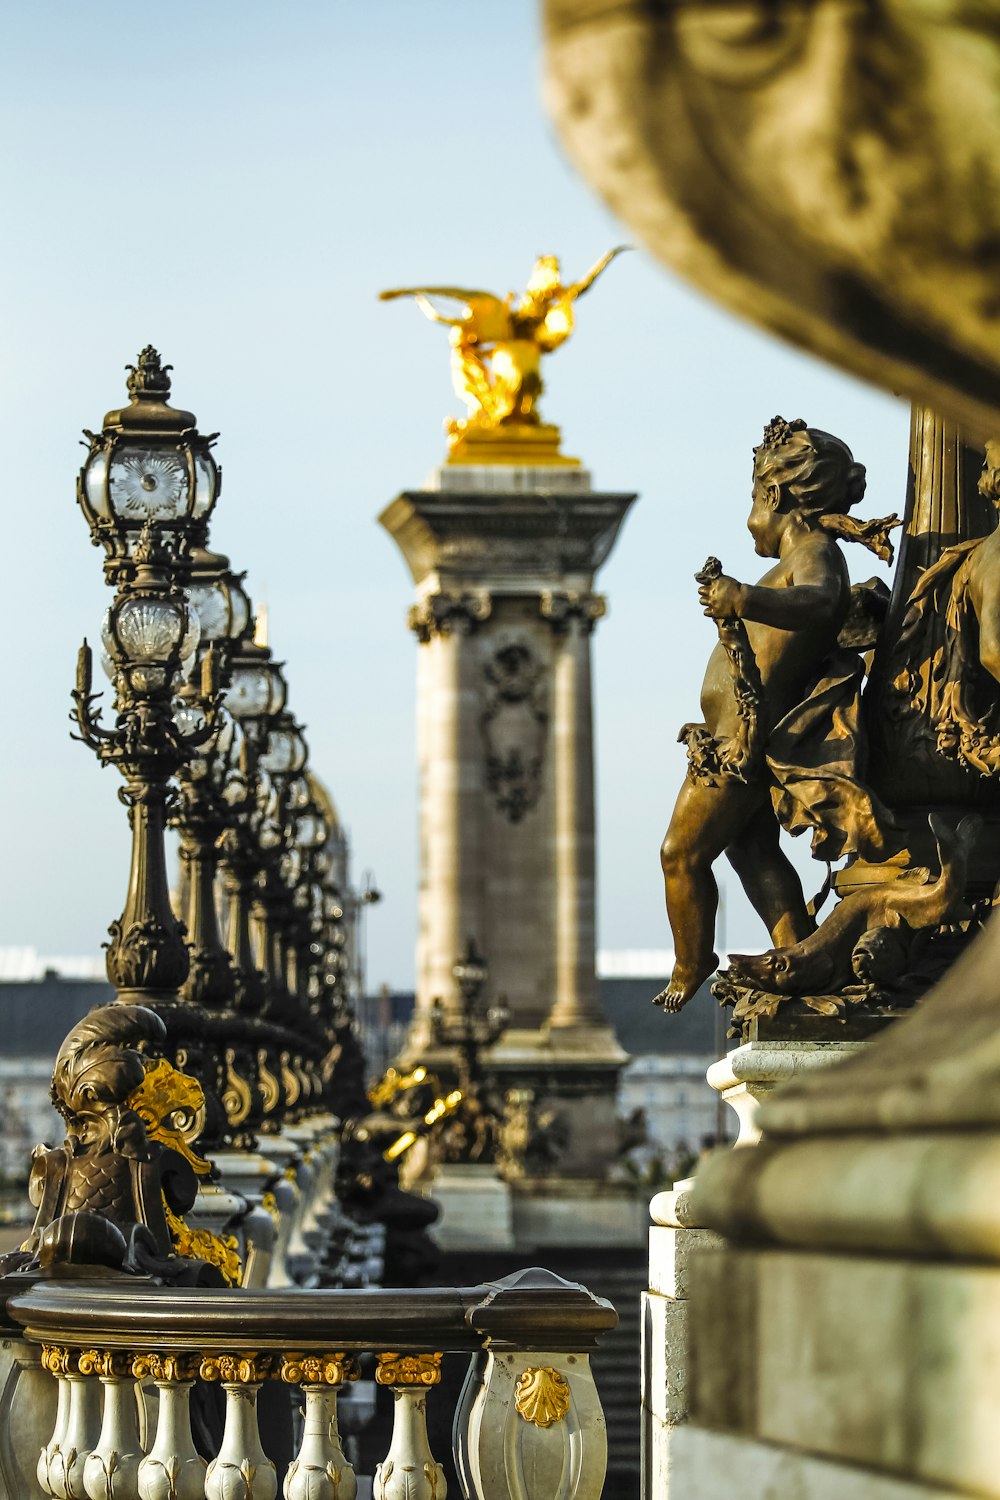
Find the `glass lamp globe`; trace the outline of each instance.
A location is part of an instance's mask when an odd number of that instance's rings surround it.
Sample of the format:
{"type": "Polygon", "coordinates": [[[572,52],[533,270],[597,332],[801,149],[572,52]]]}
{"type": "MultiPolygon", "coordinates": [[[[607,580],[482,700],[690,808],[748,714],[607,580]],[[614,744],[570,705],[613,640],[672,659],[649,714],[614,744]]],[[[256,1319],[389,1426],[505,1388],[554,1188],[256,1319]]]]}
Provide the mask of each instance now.
{"type": "Polygon", "coordinates": [[[285,716],[270,730],[261,763],[272,775],[286,776],[301,771],[307,758],[307,748],[303,734],[291,716],[285,716]]]}
{"type": "Polygon", "coordinates": [[[197,618],[180,599],[154,596],[130,595],[107,611],[102,629],[102,641],[113,663],[122,665],[178,662],[193,654],[197,647],[200,629],[197,618]]]}
{"type": "Polygon", "coordinates": [[[193,414],[170,407],[170,366],[162,366],[158,352],[148,345],[128,371],[129,406],[106,414],[101,434],[86,433],[91,447],[78,480],[78,499],[95,539],[104,543],[110,559],[129,555],[142,528],[149,522],[168,534],[175,543],[199,540],[219,493],[222,475],[209,449],[215,438],[199,435],[193,414]]]}
{"type": "Polygon", "coordinates": [[[198,547],[193,553],[191,579],[187,586],[188,599],[199,617],[203,642],[240,639],[247,629],[251,616],[250,601],[242,584],[242,575],[233,574],[226,557],[198,547]]]}
{"type": "Polygon", "coordinates": [[[230,713],[237,719],[262,719],[280,713],[285,701],[285,684],[279,666],[270,659],[269,652],[258,652],[254,655],[241,653],[232,663],[230,684],[224,696],[225,703],[230,713]]]}

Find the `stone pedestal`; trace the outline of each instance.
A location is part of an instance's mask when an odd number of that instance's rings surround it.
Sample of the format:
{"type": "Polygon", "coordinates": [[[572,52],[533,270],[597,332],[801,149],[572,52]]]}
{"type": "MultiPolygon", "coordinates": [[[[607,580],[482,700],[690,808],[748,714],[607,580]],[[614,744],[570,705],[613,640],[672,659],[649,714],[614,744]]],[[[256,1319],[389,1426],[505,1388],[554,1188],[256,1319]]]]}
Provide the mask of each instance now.
{"type": "Polygon", "coordinates": [[[706,1080],[734,1110],[739,1121],[739,1132],[735,1146],[755,1145],[760,1138],[757,1114],[760,1102],[781,1082],[826,1066],[852,1054],[865,1044],[862,1040],[798,1041],[763,1040],[746,1042],[709,1067],[706,1080]]]}
{"type": "Polygon", "coordinates": [[[431,1193],[440,1210],[440,1217],[433,1229],[433,1234],[443,1251],[484,1250],[506,1251],[515,1248],[510,1187],[498,1178],[493,1166],[484,1164],[450,1164],[439,1169],[431,1186],[431,1193]]]}
{"type": "Polygon", "coordinates": [[[589,1248],[635,1248],[642,1245],[648,1224],[646,1206],[632,1185],[595,1179],[554,1178],[526,1178],[511,1184],[513,1227],[516,1247],[520,1253],[541,1255],[548,1249],[585,1246],[589,1248]]]}
{"type": "MultiPolygon", "coordinates": [[[[643,1500],[667,1500],[672,1495],[688,1499],[692,1492],[689,1447],[685,1446],[691,1399],[692,1342],[689,1303],[693,1278],[724,1249],[726,1241],[707,1227],[695,1200],[696,1178],[676,1182],[672,1190],[655,1195],[651,1203],[649,1290],[643,1296],[642,1402],[643,1500]]],[[[709,1068],[706,1079],[736,1113],[741,1127],[735,1146],[723,1154],[732,1157],[734,1174],[740,1175],[736,1148],[758,1147],[761,1135],[756,1116],[762,1102],[781,1082],[806,1076],[853,1055],[867,1042],[855,1031],[818,1017],[783,1022],[754,1023],[752,1039],[737,1047],[709,1068]]],[[[696,1491],[707,1496],[725,1493],[725,1489],[696,1491]]]]}
{"type": "Polygon", "coordinates": [[[417,729],[420,797],[420,872],[416,1012],[403,1063],[447,1064],[433,1049],[431,1006],[440,998],[446,1019],[460,1016],[461,996],[452,969],[471,937],[489,964],[489,995],[507,1001],[512,1030],[487,1061],[505,1089],[524,1089],[559,1112],[573,1137],[559,1170],[601,1179],[615,1150],[612,1102],[624,1056],[600,1011],[595,972],[595,858],[590,636],[606,605],[594,588],[595,573],[610,552],[634,495],[593,491],[587,472],[573,461],[531,465],[483,460],[441,466],[422,489],[401,494],[379,517],[407,561],[417,594],[409,619],[418,641],[417,729]]]}

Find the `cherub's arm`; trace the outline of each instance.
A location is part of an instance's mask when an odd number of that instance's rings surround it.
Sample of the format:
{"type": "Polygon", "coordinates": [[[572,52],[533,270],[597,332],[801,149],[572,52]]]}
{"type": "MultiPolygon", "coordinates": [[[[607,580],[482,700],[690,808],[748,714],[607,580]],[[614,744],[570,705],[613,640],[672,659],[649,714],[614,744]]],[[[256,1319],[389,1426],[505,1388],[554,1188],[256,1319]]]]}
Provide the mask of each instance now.
{"type": "Polygon", "coordinates": [[[574,299],[584,294],[592,285],[616,256],[630,249],[630,246],[617,246],[602,256],[580,281],[574,283],[566,289],[566,294],[570,299],[574,299]]]}
{"type": "Polygon", "coordinates": [[[837,572],[820,558],[810,557],[795,569],[794,581],[786,586],[767,587],[743,584],[725,574],[700,586],[699,595],[705,614],[717,619],[734,616],[780,629],[795,630],[818,620],[823,621],[832,614],[840,600],[841,580],[837,572]]]}

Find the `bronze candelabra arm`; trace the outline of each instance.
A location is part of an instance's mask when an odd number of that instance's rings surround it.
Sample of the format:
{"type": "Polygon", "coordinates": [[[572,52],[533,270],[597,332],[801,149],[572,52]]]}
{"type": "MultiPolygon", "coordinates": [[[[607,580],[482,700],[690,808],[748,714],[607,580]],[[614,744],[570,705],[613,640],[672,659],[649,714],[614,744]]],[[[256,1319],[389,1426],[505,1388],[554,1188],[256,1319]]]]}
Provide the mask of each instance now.
{"type": "Polygon", "coordinates": [[[86,745],[104,758],[103,747],[119,739],[119,729],[109,729],[101,724],[102,709],[96,707],[104,693],[93,693],[92,688],[92,651],[85,638],[78,653],[76,685],[71,695],[75,707],[69,719],[78,726],[80,733],[71,733],[71,738],[86,745]]]}

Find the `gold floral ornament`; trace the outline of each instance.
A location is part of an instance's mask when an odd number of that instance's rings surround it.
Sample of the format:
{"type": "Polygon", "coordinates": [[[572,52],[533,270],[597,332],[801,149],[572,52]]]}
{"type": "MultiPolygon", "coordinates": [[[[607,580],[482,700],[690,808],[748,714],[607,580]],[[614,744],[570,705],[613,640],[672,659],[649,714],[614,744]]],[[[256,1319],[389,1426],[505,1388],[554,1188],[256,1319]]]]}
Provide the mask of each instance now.
{"type": "Polygon", "coordinates": [[[336,1386],[359,1379],[360,1371],[356,1358],[344,1351],[319,1355],[287,1354],[283,1356],[280,1372],[281,1381],[291,1384],[336,1386]]]}
{"type": "Polygon", "coordinates": [[[70,1373],[76,1373],[77,1367],[75,1350],[73,1353],[65,1346],[42,1344],[40,1362],[43,1369],[54,1375],[66,1375],[70,1373]]]}
{"type": "Polygon", "coordinates": [[[516,1383],[514,1401],[516,1411],[524,1420],[544,1429],[564,1419],[569,1408],[570,1400],[569,1388],[565,1377],[553,1367],[532,1367],[522,1372],[516,1383]]]}
{"type": "Polygon", "coordinates": [[[207,1354],[201,1360],[199,1372],[204,1381],[219,1381],[235,1384],[249,1384],[263,1381],[275,1372],[277,1356],[267,1352],[250,1351],[239,1353],[207,1354]]]}
{"type": "Polygon", "coordinates": [[[429,1386],[438,1384],[441,1379],[441,1369],[442,1353],[416,1354],[402,1354],[394,1352],[379,1353],[375,1377],[378,1384],[396,1386],[429,1386]]]}
{"type": "Polygon", "coordinates": [[[275,1195],[272,1191],[268,1190],[263,1195],[261,1201],[261,1206],[270,1216],[275,1224],[279,1222],[281,1214],[275,1195]]]}
{"type": "Polygon", "coordinates": [[[138,1380],[151,1379],[158,1382],[180,1383],[194,1381],[198,1376],[201,1358],[198,1354],[162,1354],[154,1352],[146,1352],[135,1356],[132,1363],[132,1373],[138,1380]]]}
{"type": "Polygon", "coordinates": [[[148,1066],[143,1082],[128,1096],[127,1105],[144,1121],[147,1137],[176,1151],[187,1160],[198,1175],[208,1175],[212,1165],[193,1151],[193,1143],[203,1130],[205,1115],[205,1095],[199,1082],[194,1078],[177,1070],[164,1058],[148,1066]]]}
{"type": "Polygon", "coordinates": [[[183,1218],[172,1211],[164,1200],[164,1209],[167,1225],[176,1253],[181,1256],[200,1260],[217,1268],[229,1286],[239,1286],[242,1280],[243,1268],[237,1239],[231,1235],[220,1236],[208,1230],[190,1228],[183,1218]]]}
{"type": "Polygon", "coordinates": [[[133,1356],[125,1351],[89,1349],[78,1352],[78,1368],[81,1375],[96,1375],[104,1377],[126,1378],[132,1374],[133,1356]]]}

